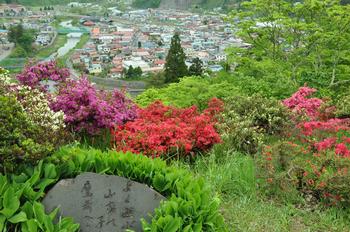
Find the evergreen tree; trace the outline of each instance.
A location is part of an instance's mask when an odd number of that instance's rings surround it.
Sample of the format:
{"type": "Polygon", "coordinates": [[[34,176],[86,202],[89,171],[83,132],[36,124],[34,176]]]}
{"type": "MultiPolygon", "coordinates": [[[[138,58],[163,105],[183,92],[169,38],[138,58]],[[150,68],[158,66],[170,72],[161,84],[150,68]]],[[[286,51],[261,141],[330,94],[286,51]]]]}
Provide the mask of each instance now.
{"type": "Polygon", "coordinates": [[[185,76],[188,74],[188,70],[186,65],[185,62],[186,57],[182,47],[181,46],[181,41],[179,36],[180,35],[176,33],[173,37],[171,41],[171,46],[168,53],[166,60],[165,69],[165,73],[166,79],[164,80],[168,83],[174,82],[178,82],[180,78],[185,76]]]}
{"type": "Polygon", "coordinates": [[[130,66],[129,67],[129,68],[126,74],[127,79],[128,78],[132,78],[134,75],[134,69],[132,65],[130,66]]]}
{"type": "Polygon", "coordinates": [[[134,69],[134,77],[141,77],[143,72],[142,73],[142,69],[138,66],[138,67],[134,69]]]}
{"type": "Polygon", "coordinates": [[[189,69],[189,75],[194,76],[201,76],[203,73],[203,62],[197,57],[192,60],[192,64],[189,69]]]}

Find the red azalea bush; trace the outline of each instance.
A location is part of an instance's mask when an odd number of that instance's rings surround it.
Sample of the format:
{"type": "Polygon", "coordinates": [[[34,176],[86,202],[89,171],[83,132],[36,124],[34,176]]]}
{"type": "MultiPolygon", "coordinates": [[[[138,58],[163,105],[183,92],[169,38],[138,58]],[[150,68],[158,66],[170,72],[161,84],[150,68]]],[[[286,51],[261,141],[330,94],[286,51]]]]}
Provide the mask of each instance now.
{"type": "Polygon", "coordinates": [[[262,166],[268,182],[286,186],[291,184],[304,194],[313,196],[314,199],[320,200],[332,205],[340,204],[348,206],[350,203],[350,198],[349,194],[350,190],[350,149],[350,126],[349,119],[325,118],[322,109],[323,100],[314,98],[306,98],[310,94],[316,91],[307,87],[303,87],[291,98],[282,102],[296,113],[296,117],[294,117],[295,128],[290,132],[288,139],[271,147],[267,146],[263,149],[262,157],[262,166]],[[299,117],[301,114],[308,117],[299,117]]]}
{"type": "Polygon", "coordinates": [[[136,153],[142,153],[150,157],[170,156],[176,154],[180,156],[184,156],[189,155],[193,152],[198,151],[204,151],[209,149],[215,144],[221,142],[220,137],[215,128],[217,114],[223,109],[223,102],[217,99],[211,99],[209,106],[203,113],[198,112],[197,107],[193,106],[189,108],[181,109],[175,107],[163,105],[159,100],[144,109],[139,109],[138,114],[138,118],[125,124],[124,126],[120,126],[114,133],[115,145],[115,150],[130,151],[136,153]]]}

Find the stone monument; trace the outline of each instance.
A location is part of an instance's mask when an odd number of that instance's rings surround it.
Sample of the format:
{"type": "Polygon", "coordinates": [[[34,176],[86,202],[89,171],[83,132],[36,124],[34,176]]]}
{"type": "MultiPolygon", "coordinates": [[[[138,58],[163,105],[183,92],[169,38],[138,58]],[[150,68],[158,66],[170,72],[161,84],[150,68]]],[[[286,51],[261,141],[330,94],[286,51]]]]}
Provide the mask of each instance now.
{"type": "Polygon", "coordinates": [[[159,207],[161,200],[167,200],[163,196],[146,185],[138,183],[122,177],[104,175],[92,173],[83,173],[75,178],[62,180],[57,183],[48,193],[44,198],[43,203],[47,212],[50,212],[58,207],[60,210],[57,220],[61,217],[72,217],[76,223],[80,223],[80,232],[121,232],[127,229],[138,231],[142,231],[140,219],[143,218],[150,220],[149,214],[153,214],[155,208],[159,207]]]}

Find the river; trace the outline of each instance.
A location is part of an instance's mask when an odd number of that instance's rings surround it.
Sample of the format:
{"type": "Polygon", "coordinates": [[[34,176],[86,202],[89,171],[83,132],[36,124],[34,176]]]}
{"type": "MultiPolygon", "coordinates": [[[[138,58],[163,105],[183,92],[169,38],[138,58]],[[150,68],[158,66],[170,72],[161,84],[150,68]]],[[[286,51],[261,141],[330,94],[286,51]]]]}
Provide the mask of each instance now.
{"type": "MultiPolygon", "coordinates": [[[[50,55],[47,59],[47,60],[51,60],[65,56],[65,55],[79,43],[80,39],[83,34],[81,33],[71,33],[67,34],[67,41],[64,46],[63,46],[57,50],[58,51],[50,55]]],[[[60,26],[71,29],[75,29],[75,27],[70,23],[73,21],[69,20],[71,21],[65,21],[60,23],[60,26]]]]}

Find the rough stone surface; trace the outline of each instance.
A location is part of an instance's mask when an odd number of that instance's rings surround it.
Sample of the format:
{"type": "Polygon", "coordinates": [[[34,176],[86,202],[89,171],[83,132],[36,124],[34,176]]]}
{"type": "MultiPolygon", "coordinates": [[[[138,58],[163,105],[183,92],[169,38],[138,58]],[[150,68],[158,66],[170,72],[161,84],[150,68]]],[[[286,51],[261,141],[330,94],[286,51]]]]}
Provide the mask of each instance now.
{"type": "Polygon", "coordinates": [[[117,176],[111,176],[92,173],[85,173],[78,176],[74,179],[68,179],[59,181],[48,193],[43,201],[46,211],[50,212],[58,206],[60,210],[58,217],[62,216],[74,218],[75,222],[80,223],[80,231],[85,232],[111,232],[124,231],[128,229],[142,232],[140,218],[150,219],[149,215],[153,213],[155,208],[159,206],[161,200],[166,200],[162,195],[145,185],[117,176]]]}

